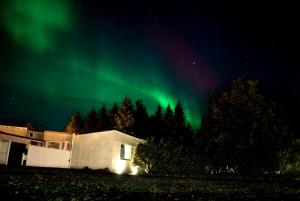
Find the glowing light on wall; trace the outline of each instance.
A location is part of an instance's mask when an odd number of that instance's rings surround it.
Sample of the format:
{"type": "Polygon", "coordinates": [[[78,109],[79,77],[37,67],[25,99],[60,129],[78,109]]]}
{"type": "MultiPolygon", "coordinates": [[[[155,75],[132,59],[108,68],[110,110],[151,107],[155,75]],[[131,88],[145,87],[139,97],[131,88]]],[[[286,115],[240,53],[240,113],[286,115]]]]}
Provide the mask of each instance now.
{"type": "Polygon", "coordinates": [[[117,160],[115,164],[115,169],[117,174],[122,174],[124,172],[126,165],[126,161],[124,160],[117,160]]]}
{"type": "Polygon", "coordinates": [[[137,166],[131,166],[131,172],[132,170],[131,175],[136,175],[138,173],[139,167],[137,166]]]}

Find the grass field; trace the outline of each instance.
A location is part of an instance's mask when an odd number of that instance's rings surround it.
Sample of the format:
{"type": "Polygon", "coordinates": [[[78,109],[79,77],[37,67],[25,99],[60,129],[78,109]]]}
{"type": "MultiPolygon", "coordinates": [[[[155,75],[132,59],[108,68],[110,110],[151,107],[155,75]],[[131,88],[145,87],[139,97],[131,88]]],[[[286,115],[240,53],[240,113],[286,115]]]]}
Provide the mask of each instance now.
{"type": "Polygon", "coordinates": [[[103,171],[81,170],[48,169],[38,168],[26,168],[14,169],[6,167],[0,167],[0,200],[197,200],[202,201],[217,200],[221,201],[230,200],[300,200],[300,182],[291,180],[271,181],[261,181],[250,179],[190,179],[178,178],[156,177],[148,177],[110,174],[103,171]]]}

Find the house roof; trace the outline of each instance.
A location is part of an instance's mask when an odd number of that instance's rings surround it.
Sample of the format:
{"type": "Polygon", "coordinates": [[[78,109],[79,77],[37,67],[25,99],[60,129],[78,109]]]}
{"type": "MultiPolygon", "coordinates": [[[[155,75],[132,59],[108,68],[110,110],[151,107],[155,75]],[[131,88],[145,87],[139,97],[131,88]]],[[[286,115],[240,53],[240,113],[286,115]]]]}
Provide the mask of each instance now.
{"type": "Polygon", "coordinates": [[[0,136],[2,134],[11,136],[19,138],[27,139],[36,141],[45,142],[44,140],[41,140],[28,137],[16,135],[8,133],[1,131],[0,132],[0,136]]]}
{"type": "Polygon", "coordinates": [[[117,130],[108,130],[106,131],[94,132],[90,133],[78,134],[81,135],[90,135],[101,134],[101,135],[110,134],[110,136],[113,132],[113,134],[122,135],[132,138],[139,140],[144,140],[139,138],[138,138],[128,134],[122,132],[117,130]]]}

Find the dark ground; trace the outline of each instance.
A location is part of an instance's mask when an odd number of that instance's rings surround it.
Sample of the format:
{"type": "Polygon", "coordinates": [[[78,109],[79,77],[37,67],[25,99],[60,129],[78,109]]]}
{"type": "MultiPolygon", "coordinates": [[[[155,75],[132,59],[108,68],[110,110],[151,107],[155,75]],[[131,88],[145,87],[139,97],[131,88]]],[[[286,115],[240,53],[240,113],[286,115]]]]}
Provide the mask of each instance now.
{"type": "Polygon", "coordinates": [[[224,179],[218,179],[214,178],[208,179],[192,179],[159,177],[150,177],[123,175],[115,175],[103,171],[54,169],[36,168],[9,168],[1,165],[0,170],[0,200],[185,200],[212,201],[239,200],[300,200],[300,182],[295,180],[288,180],[278,179],[265,181],[257,179],[234,179],[230,178],[224,179]]]}

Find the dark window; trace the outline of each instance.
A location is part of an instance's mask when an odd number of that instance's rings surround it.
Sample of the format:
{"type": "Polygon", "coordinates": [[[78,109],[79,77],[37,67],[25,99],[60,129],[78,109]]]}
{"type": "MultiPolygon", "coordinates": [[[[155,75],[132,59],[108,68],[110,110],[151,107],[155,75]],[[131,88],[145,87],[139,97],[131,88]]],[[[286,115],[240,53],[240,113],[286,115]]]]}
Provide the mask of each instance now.
{"type": "Polygon", "coordinates": [[[121,144],[120,155],[120,159],[126,160],[130,160],[131,158],[131,145],[125,144],[121,144]]]}
{"type": "Polygon", "coordinates": [[[33,137],[33,133],[30,133],[30,137],[33,137]]]}
{"type": "Polygon", "coordinates": [[[124,144],[121,144],[120,157],[121,159],[125,159],[125,148],[124,144]]]}
{"type": "Polygon", "coordinates": [[[48,148],[52,148],[59,149],[59,143],[55,142],[49,142],[48,144],[48,148]]]}

